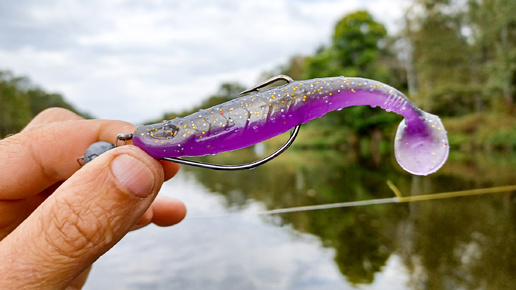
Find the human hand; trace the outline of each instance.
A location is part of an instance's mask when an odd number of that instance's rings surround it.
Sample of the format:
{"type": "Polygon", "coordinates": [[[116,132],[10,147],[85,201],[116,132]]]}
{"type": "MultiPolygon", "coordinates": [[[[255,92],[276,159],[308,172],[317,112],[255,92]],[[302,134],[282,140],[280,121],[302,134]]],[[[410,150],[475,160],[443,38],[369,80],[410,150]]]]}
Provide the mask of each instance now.
{"type": "Polygon", "coordinates": [[[133,132],[134,126],[125,122],[97,120],[87,120],[67,110],[54,108],[44,111],[33,119],[22,132],[0,141],[0,289],[13,288],[80,288],[85,282],[92,263],[113,246],[129,231],[152,223],[162,226],[172,225],[181,221],[187,212],[183,203],[174,199],[154,199],[164,181],[174,176],[179,169],[179,165],[168,162],[159,163],[135,146],[120,146],[103,154],[80,169],[76,159],[84,154],[87,147],[97,141],[113,142],[119,133],[133,132]]]}

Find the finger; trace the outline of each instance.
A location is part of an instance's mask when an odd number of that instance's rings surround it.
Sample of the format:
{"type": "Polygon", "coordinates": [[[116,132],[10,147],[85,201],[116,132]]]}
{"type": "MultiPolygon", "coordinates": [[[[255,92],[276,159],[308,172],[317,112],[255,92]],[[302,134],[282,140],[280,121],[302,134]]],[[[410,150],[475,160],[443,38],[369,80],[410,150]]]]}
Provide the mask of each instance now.
{"type": "Polygon", "coordinates": [[[92,266],[91,265],[85,269],[80,275],[76,277],[74,281],[66,288],[68,289],[82,289],[82,288],[86,282],[87,279],[91,270],[92,266]]]}
{"type": "Polygon", "coordinates": [[[1,240],[17,227],[20,224],[47,198],[51,195],[52,192],[60,186],[63,182],[59,182],[54,184],[45,190],[38,194],[27,198],[15,200],[0,200],[0,240],[1,240]]]}
{"type": "Polygon", "coordinates": [[[44,201],[45,197],[41,195],[37,195],[30,198],[19,200],[12,200],[0,201],[0,241],[13,231],[16,227],[20,224],[44,201]]]}
{"type": "Polygon", "coordinates": [[[89,145],[100,140],[113,142],[118,134],[124,132],[130,132],[134,131],[134,125],[125,122],[97,120],[71,120],[73,121],[48,123],[43,126],[37,126],[0,141],[0,173],[0,199],[19,199],[36,194],[58,181],[65,180],[80,168],[76,158],[82,156],[89,145]]]}
{"type": "Polygon", "coordinates": [[[48,108],[39,113],[37,116],[32,119],[29,123],[22,131],[30,130],[30,129],[50,123],[74,120],[83,120],[84,118],[80,116],[75,113],[63,108],[48,108]]]}
{"type": "Polygon", "coordinates": [[[168,161],[162,160],[160,160],[160,162],[164,169],[165,173],[165,180],[169,180],[170,179],[176,175],[180,168],[180,164],[168,161]]]}
{"type": "Polygon", "coordinates": [[[159,226],[171,226],[176,224],[180,222],[185,218],[187,211],[186,207],[182,201],[172,198],[158,196],[150,207],[138,222],[131,230],[135,230],[143,227],[151,223],[153,223],[159,226]]]}
{"type": "Polygon", "coordinates": [[[163,181],[163,169],[161,165],[141,150],[133,146],[123,146],[107,152],[85,166],[64,183],[30,216],[0,244],[0,256],[4,262],[0,264],[0,270],[3,276],[0,282],[0,289],[7,287],[16,288],[20,286],[59,289],[66,287],[99,257],[120,240],[140,218],[151,204],[159,190],[163,181]]]}
{"type": "Polygon", "coordinates": [[[172,198],[162,197],[158,197],[154,202],[152,206],[153,214],[151,222],[159,226],[169,226],[174,225],[178,223],[183,220],[186,215],[187,211],[186,207],[182,201],[172,198]]]}
{"type": "Polygon", "coordinates": [[[152,205],[151,206],[151,207],[147,209],[147,210],[142,216],[138,222],[131,228],[131,231],[137,230],[150,224],[152,221],[153,214],[152,205]]]}
{"type": "MultiPolygon", "coordinates": [[[[118,134],[134,131],[135,126],[129,123],[118,121],[96,120],[73,120],[65,122],[53,122],[27,129],[20,133],[0,141],[0,172],[4,173],[0,175],[0,199],[19,199],[36,194],[56,182],[65,180],[80,168],[76,158],[83,156],[86,149],[95,142],[100,141],[114,142],[118,134]]],[[[170,162],[163,162],[166,180],[172,177],[179,169],[180,165],[170,162]]],[[[52,118],[47,118],[43,121],[47,121],[52,118]]]]}

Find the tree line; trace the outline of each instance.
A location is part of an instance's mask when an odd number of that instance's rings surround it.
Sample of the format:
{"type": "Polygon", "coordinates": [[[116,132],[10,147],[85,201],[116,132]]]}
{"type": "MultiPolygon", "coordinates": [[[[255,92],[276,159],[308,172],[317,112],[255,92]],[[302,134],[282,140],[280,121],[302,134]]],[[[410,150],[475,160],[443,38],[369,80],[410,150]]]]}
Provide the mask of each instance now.
{"type": "Polygon", "coordinates": [[[61,94],[47,92],[35,85],[26,77],[19,77],[8,71],[0,71],[0,138],[21,131],[26,124],[35,116],[40,112],[47,108],[54,107],[60,107],[65,108],[80,114],[85,117],[89,117],[88,115],[79,113],[73,106],[66,102],[61,94]]]}
{"type": "MultiPolygon", "coordinates": [[[[350,77],[356,76],[373,79],[389,84],[405,93],[421,108],[450,120],[457,119],[455,123],[450,121],[451,130],[457,130],[456,136],[468,136],[481,131],[482,126],[493,126],[500,123],[499,119],[509,120],[501,130],[504,135],[490,136],[493,130],[484,129],[487,133],[476,136],[470,140],[483,139],[504,143],[508,137],[516,149],[516,120],[512,117],[516,106],[516,13],[516,0],[414,0],[405,11],[399,31],[393,35],[367,11],[357,11],[346,15],[336,23],[330,43],[317,49],[312,55],[294,56],[285,64],[272,71],[262,73],[264,79],[277,74],[286,74],[295,79],[304,79],[342,75],[350,77]]],[[[18,131],[38,112],[49,106],[59,106],[75,110],[58,94],[48,93],[30,84],[27,78],[17,77],[8,72],[0,72],[0,137],[18,131]]],[[[329,114],[316,122],[317,126],[346,127],[359,138],[366,137],[379,130],[385,133],[398,123],[398,117],[367,107],[347,108],[345,114],[329,114]]],[[[199,106],[188,111],[167,113],[159,119],[172,119],[237,97],[244,87],[236,83],[225,83],[199,106]]]]}
{"type": "MultiPolygon", "coordinates": [[[[278,74],[286,74],[295,79],[305,79],[343,75],[350,77],[356,76],[373,79],[389,84],[405,93],[422,109],[441,116],[449,127],[451,143],[460,147],[484,146],[516,149],[516,120],[513,116],[516,105],[516,16],[516,0],[414,0],[404,13],[400,30],[393,35],[367,11],[357,11],[346,15],[336,23],[330,43],[321,47],[312,55],[294,56],[285,64],[272,71],[263,73],[262,80],[278,74]]],[[[367,107],[346,108],[345,113],[331,113],[305,127],[311,126],[347,129],[346,134],[353,134],[356,140],[379,135],[390,135],[394,126],[400,121],[398,116],[367,107]]],[[[166,119],[184,115],[236,97],[242,86],[232,83],[221,85],[219,91],[198,107],[188,111],[164,114],[166,119]]]]}
{"type": "MultiPolygon", "coordinates": [[[[479,147],[516,149],[516,120],[513,115],[516,105],[516,13],[516,0],[414,0],[404,13],[399,32],[393,35],[367,11],[357,11],[346,15],[336,23],[329,45],[320,47],[313,55],[294,56],[285,64],[272,71],[263,73],[262,80],[278,74],[286,74],[295,79],[305,79],[343,75],[350,77],[356,76],[374,79],[389,84],[405,93],[422,109],[441,116],[449,128],[451,144],[466,148],[479,147]]],[[[347,134],[355,135],[354,140],[370,138],[380,132],[384,135],[390,135],[394,126],[400,121],[398,116],[367,107],[346,108],[345,113],[332,113],[312,122],[308,126],[338,128],[347,127],[347,134]]],[[[166,114],[164,118],[180,116],[216,103],[208,101],[188,112],[166,114]]],[[[207,100],[222,102],[238,95],[226,95],[219,92],[207,100]]],[[[220,90],[238,91],[242,87],[237,84],[223,84],[220,90]]]]}

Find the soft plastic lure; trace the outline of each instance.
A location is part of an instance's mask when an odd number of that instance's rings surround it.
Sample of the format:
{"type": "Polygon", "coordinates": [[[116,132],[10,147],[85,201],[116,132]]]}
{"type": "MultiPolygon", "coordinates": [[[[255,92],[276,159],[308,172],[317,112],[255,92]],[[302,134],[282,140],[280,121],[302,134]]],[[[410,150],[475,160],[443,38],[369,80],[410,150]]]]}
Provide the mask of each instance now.
{"type": "Polygon", "coordinates": [[[421,175],[427,175],[436,171],[445,163],[449,151],[449,147],[445,129],[437,116],[425,112],[416,107],[405,95],[388,85],[372,80],[360,78],[332,77],[300,81],[293,81],[285,85],[251,93],[247,95],[184,117],[156,124],[139,126],[132,135],[133,144],[139,147],[156,159],[187,156],[200,156],[234,150],[250,146],[285,132],[299,125],[320,117],[329,112],[351,106],[368,105],[397,113],[405,117],[398,128],[395,141],[395,155],[400,166],[410,173],[421,175]]]}

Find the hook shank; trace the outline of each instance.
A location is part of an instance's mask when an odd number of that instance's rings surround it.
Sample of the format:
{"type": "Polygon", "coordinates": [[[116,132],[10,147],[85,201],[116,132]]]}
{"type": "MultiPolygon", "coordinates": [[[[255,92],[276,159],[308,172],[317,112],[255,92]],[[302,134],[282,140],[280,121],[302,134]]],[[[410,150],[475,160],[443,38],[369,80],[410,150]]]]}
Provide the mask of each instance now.
{"type": "Polygon", "coordinates": [[[165,157],[161,159],[164,160],[186,165],[204,168],[216,170],[231,171],[239,170],[252,169],[265,163],[273,159],[285,151],[293,143],[299,132],[301,125],[296,125],[298,126],[294,127],[289,138],[286,143],[277,150],[271,154],[259,160],[249,163],[245,164],[233,165],[226,165],[206,163],[202,162],[184,159],[173,157],[165,157]]]}

